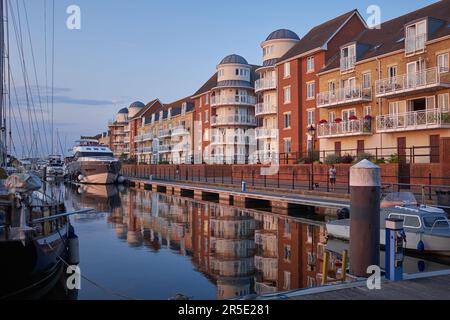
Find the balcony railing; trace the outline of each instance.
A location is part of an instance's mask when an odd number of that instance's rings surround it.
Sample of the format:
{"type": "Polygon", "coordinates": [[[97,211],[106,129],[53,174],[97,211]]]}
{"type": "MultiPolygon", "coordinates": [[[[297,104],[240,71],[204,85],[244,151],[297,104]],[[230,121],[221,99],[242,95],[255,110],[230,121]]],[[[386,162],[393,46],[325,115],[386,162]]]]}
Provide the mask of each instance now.
{"type": "Polygon", "coordinates": [[[188,135],[190,134],[189,130],[183,127],[183,126],[179,126],[172,129],[172,136],[183,136],[188,135]]]}
{"type": "Polygon", "coordinates": [[[163,144],[165,145],[160,145],[158,149],[159,153],[166,153],[171,152],[172,145],[168,144],[163,144]]]}
{"type": "Polygon", "coordinates": [[[405,38],[405,53],[408,54],[412,54],[418,52],[422,52],[425,48],[425,43],[427,39],[427,37],[426,33],[410,37],[405,38]]]}
{"type": "Polygon", "coordinates": [[[211,106],[230,105],[255,105],[257,99],[253,96],[247,95],[226,95],[224,96],[215,96],[211,98],[211,106]]]}
{"type": "Polygon", "coordinates": [[[423,110],[391,115],[383,115],[377,117],[377,132],[389,132],[404,131],[439,128],[450,128],[450,114],[448,110],[444,112],[439,109],[432,109],[428,110],[423,110]]]}
{"type": "Polygon", "coordinates": [[[211,144],[225,144],[236,145],[234,144],[241,145],[247,145],[251,144],[256,145],[253,137],[253,140],[251,137],[244,135],[225,135],[217,134],[211,136],[211,144]]]}
{"type": "Polygon", "coordinates": [[[404,94],[416,91],[439,87],[450,87],[450,74],[448,70],[439,70],[436,66],[422,71],[384,79],[376,81],[376,97],[384,97],[404,94]]]}
{"type": "Polygon", "coordinates": [[[256,131],[256,139],[277,139],[278,135],[278,129],[271,129],[261,128],[257,128],[256,131]]]}
{"type": "Polygon", "coordinates": [[[359,119],[357,120],[344,121],[336,124],[335,122],[331,123],[319,124],[318,127],[318,135],[320,138],[333,137],[349,136],[358,135],[368,135],[372,134],[372,126],[370,120],[359,119]]]}
{"type": "Polygon", "coordinates": [[[159,132],[159,136],[160,138],[164,138],[171,137],[172,133],[172,129],[166,129],[164,130],[160,130],[159,132]]]}
{"type": "Polygon", "coordinates": [[[271,114],[276,114],[277,112],[277,105],[275,104],[262,103],[258,103],[255,107],[255,115],[258,116],[266,115],[271,114]]]}
{"type": "Polygon", "coordinates": [[[140,147],[142,148],[137,148],[137,152],[138,154],[149,153],[153,153],[153,148],[151,147],[140,147]]]}
{"type": "Polygon", "coordinates": [[[260,79],[255,81],[255,92],[266,90],[276,89],[277,83],[276,79],[274,78],[266,78],[264,79],[260,79]]]}
{"type": "Polygon", "coordinates": [[[341,72],[345,72],[354,69],[354,67],[356,60],[356,56],[350,56],[346,57],[342,57],[340,61],[340,66],[341,72]]]}
{"type": "Polygon", "coordinates": [[[211,119],[211,123],[213,126],[218,125],[237,125],[252,126],[256,126],[256,117],[252,116],[232,115],[234,116],[213,116],[211,119]]]}
{"type": "Polygon", "coordinates": [[[322,92],[317,95],[317,103],[318,107],[329,107],[341,105],[346,104],[363,102],[372,100],[372,88],[364,88],[360,87],[338,89],[333,91],[322,92]]]}

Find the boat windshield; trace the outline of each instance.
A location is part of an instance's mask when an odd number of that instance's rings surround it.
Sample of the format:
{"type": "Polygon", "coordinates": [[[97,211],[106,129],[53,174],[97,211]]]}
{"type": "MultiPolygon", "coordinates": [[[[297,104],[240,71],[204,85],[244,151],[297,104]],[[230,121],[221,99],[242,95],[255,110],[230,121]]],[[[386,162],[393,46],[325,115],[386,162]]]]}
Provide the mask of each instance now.
{"type": "Polygon", "coordinates": [[[381,207],[386,207],[400,205],[417,205],[417,201],[413,193],[409,192],[394,192],[389,194],[384,198],[382,202],[381,207]]]}
{"type": "Polygon", "coordinates": [[[424,226],[428,228],[450,228],[450,226],[448,220],[442,217],[438,216],[430,216],[428,217],[423,217],[424,226]]]}

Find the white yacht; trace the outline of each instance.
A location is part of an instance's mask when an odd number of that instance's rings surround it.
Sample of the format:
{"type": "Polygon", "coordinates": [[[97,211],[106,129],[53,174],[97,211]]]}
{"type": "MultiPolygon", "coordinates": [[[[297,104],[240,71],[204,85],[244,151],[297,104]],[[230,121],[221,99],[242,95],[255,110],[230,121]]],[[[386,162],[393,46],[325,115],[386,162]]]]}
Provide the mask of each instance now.
{"type": "Polygon", "coordinates": [[[65,173],[68,179],[74,182],[85,184],[108,184],[123,183],[124,179],[120,174],[121,165],[119,160],[114,157],[113,153],[108,147],[99,144],[97,140],[87,139],[78,140],[76,145],[72,151],[74,156],[66,158],[65,169],[65,173]]]}
{"type": "Polygon", "coordinates": [[[62,156],[58,155],[51,155],[47,158],[47,162],[45,166],[46,173],[47,177],[61,177],[64,175],[63,164],[62,156]]]}

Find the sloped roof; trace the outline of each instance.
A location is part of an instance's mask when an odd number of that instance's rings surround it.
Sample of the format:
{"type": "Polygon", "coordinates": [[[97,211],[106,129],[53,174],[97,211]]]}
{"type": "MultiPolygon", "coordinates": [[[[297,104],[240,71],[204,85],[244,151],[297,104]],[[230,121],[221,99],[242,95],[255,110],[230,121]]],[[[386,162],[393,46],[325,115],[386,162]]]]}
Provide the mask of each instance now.
{"type": "Polygon", "coordinates": [[[137,113],[132,119],[135,119],[140,117],[144,114],[150,109],[152,108],[155,109],[159,108],[162,105],[158,98],[150,102],[137,113]]]}
{"type": "Polygon", "coordinates": [[[289,60],[295,57],[312,50],[324,46],[327,42],[346,21],[353,15],[357,13],[357,10],[353,10],[344,14],[333,19],[323,23],[317,26],[312,29],[297,43],[284,55],[279,59],[279,62],[289,60]]]}

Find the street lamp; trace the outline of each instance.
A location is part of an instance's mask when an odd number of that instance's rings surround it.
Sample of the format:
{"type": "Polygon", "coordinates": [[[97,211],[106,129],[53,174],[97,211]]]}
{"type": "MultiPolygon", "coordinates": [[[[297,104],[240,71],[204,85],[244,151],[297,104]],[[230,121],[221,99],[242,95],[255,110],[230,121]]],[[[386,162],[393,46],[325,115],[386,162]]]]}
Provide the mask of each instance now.
{"type": "Polygon", "coordinates": [[[309,126],[307,130],[311,140],[310,148],[310,152],[311,170],[311,190],[314,190],[315,186],[314,179],[314,159],[315,139],[315,134],[316,130],[314,126],[312,125],[310,126],[309,126]]]}

